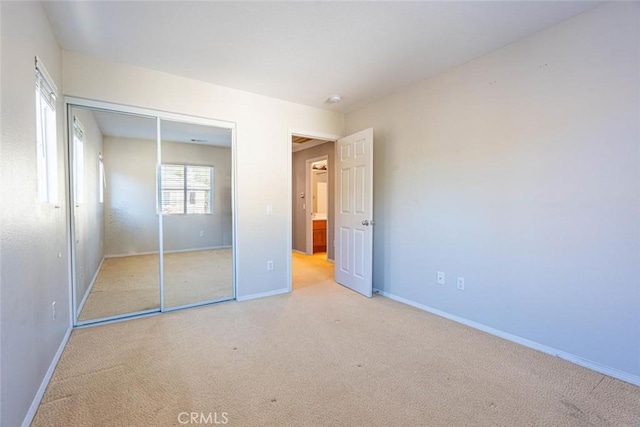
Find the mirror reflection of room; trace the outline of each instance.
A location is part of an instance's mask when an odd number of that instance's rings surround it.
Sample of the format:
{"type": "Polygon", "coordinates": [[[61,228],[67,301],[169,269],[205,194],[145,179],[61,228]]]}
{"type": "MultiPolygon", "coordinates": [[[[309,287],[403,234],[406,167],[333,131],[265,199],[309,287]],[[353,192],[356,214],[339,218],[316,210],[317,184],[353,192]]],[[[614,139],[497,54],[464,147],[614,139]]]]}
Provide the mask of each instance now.
{"type": "Polygon", "coordinates": [[[165,306],[171,308],[182,307],[205,302],[219,301],[233,298],[232,219],[231,169],[232,165],[231,142],[231,133],[228,129],[162,120],[161,125],[162,144],[161,149],[162,154],[161,177],[159,191],[163,224],[163,255],[165,306]]]}
{"type": "Polygon", "coordinates": [[[165,310],[234,298],[232,246],[233,237],[232,204],[232,135],[229,129],[171,121],[161,121],[160,163],[158,155],[157,123],[155,118],[73,106],[69,125],[74,214],[74,243],[73,266],[77,323],[82,324],[160,311],[162,289],[165,310]],[[162,242],[159,236],[162,223],[162,242]],[[160,255],[160,242],[164,249],[160,255]]]}
{"type": "Polygon", "coordinates": [[[156,120],[151,118],[77,107],[72,107],[71,112],[72,141],[71,146],[74,216],[74,264],[76,309],[79,323],[101,319],[107,319],[123,315],[160,310],[160,302],[158,239],[158,223],[156,215],[155,183],[156,177],[156,120]]]}

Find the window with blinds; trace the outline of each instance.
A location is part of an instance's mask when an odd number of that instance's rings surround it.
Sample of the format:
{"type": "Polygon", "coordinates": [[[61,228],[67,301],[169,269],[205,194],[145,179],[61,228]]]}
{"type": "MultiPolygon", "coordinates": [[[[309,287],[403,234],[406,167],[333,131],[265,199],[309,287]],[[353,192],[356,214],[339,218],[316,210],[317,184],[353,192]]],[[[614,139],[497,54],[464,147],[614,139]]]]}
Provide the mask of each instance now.
{"type": "Polygon", "coordinates": [[[213,214],[213,180],[214,168],[209,166],[174,165],[164,164],[161,167],[161,176],[160,197],[159,197],[162,215],[197,214],[213,214]]]}
{"type": "Polygon", "coordinates": [[[37,180],[38,198],[41,202],[55,204],[58,200],[58,173],[57,150],[56,101],[57,89],[45,67],[36,56],[35,61],[36,130],[37,180]]]}

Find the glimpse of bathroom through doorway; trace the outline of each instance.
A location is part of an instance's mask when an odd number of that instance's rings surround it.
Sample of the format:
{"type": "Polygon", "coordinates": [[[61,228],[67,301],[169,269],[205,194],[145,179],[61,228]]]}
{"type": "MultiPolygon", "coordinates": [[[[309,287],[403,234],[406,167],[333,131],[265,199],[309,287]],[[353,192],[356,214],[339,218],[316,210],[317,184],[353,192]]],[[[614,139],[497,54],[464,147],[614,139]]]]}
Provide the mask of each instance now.
{"type": "MultiPolygon", "coordinates": [[[[334,193],[335,185],[335,139],[328,136],[324,139],[318,137],[312,138],[311,135],[305,137],[292,134],[291,142],[292,152],[291,164],[292,208],[291,249],[294,254],[303,258],[307,257],[333,264],[334,260],[334,235],[335,197],[334,193]]],[[[291,271],[295,279],[295,272],[291,271]]]]}
{"type": "Polygon", "coordinates": [[[309,183],[308,192],[309,196],[308,205],[310,210],[311,222],[311,238],[312,254],[327,253],[327,248],[329,240],[327,223],[328,217],[328,187],[329,179],[328,156],[324,156],[327,158],[317,161],[308,161],[309,167],[308,175],[309,183]]]}

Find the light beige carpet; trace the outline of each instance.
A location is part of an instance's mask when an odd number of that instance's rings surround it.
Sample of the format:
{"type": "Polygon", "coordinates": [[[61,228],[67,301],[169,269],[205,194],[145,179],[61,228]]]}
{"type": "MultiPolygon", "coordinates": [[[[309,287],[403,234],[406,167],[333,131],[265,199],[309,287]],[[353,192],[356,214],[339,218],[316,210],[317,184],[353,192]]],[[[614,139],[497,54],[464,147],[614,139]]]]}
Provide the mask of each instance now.
{"type": "Polygon", "coordinates": [[[318,258],[294,255],[295,289],[294,293],[244,302],[230,302],[74,331],[38,410],[32,426],[178,426],[181,412],[194,412],[221,416],[226,412],[229,426],[627,426],[640,423],[640,388],[376,295],[369,300],[332,282],[332,266],[318,258]]]}
{"type": "MultiPolygon", "coordinates": [[[[80,321],[160,308],[159,274],[159,255],[139,255],[105,259],[92,290],[79,316],[80,321]]],[[[232,271],[232,256],[230,248],[164,254],[165,306],[173,307],[205,301],[215,300],[233,296],[232,271]]]]}
{"type": "Polygon", "coordinates": [[[166,307],[175,307],[195,303],[233,297],[233,278],[232,249],[216,249],[181,253],[173,253],[165,254],[164,261],[165,303],[166,307]]]}

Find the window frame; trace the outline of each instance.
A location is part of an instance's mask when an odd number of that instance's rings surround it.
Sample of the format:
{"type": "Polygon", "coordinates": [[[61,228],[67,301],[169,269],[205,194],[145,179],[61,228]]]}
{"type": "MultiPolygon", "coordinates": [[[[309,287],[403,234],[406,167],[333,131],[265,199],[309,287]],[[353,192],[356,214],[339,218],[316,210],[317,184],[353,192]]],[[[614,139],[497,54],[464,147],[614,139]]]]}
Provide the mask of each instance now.
{"type": "Polygon", "coordinates": [[[103,158],[101,153],[99,153],[99,161],[98,165],[99,169],[99,203],[102,204],[104,203],[104,191],[106,188],[106,176],[104,162],[103,158]]]}
{"type": "Polygon", "coordinates": [[[160,166],[160,172],[158,190],[158,204],[157,211],[164,216],[185,215],[213,215],[215,211],[214,208],[215,167],[210,165],[179,163],[162,163],[160,166]],[[195,188],[189,186],[189,168],[207,168],[209,171],[209,188],[204,190],[195,188]],[[192,192],[208,192],[209,198],[209,206],[207,211],[203,212],[189,212],[189,206],[192,192]],[[169,188],[163,186],[164,167],[182,167],[182,182],[179,189],[178,186],[169,188]],[[182,207],[181,212],[164,212],[165,192],[172,192],[181,191],[182,197],[182,207]]]}
{"type": "Polygon", "coordinates": [[[36,173],[37,197],[40,203],[57,205],[59,201],[58,158],[57,105],[57,88],[41,61],[35,56],[35,110],[36,138],[36,173]]]}

